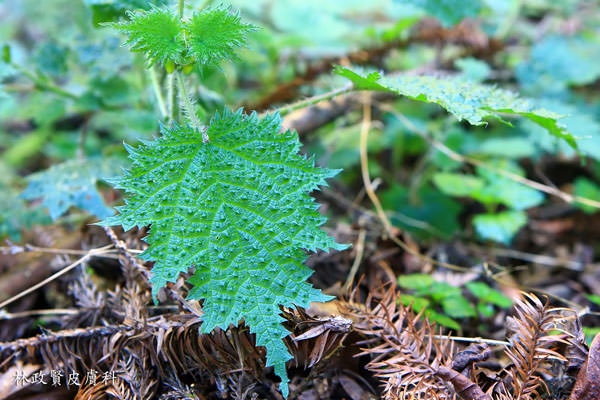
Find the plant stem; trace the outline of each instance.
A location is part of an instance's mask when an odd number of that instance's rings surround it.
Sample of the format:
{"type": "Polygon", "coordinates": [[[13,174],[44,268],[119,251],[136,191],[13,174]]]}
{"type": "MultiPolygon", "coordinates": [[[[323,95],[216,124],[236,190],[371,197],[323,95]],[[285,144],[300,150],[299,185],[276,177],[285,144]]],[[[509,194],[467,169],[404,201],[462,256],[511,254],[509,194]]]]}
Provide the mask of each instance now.
{"type": "Polygon", "coordinates": [[[68,98],[74,100],[78,98],[78,96],[63,89],[56,85],[51,82],[43,80],[39,76],[32,72],[14,63],[9,64],[33,82],[35,86],[43,90],[46,90],[54,93],[62,97],[68,98]]]}
{"type": "Polygon", "coordinates": [[[167,103],[168,111],[168,119],[170,122],[174,122],[174,118],[175,112],[174,113],[175,103],[175,92],[174,85],[175,73],[170,73],[172,74],[168,74],[167,81],[167,97],[168,105],[167,103]]]}
{"type": "Polygon", "coordinates": [[[185,0],[179,0],[178,4],[179,12],[179,17],[180,19],[183,18],[184,12],[185,0]]]}
{"type": "Polygon", "coordinates": [[[197,117],[196,108],[193,101],[189,96],[186,90],[184,77],[182,71],[177,71],[178,86],[179,92],[179,101],[181,105],[185,115],[191,126],[195,129],[202,132],[202,139],[204,143],[208,142],[209,138],[207,134],[205,129],[202,129],[202,125],[197,117]]]}
{"type": "Polygon", "coordinates": [[[282,107],[275,110],[282,116],[290,113],[299,109],[305,108],[323,101],[328,100],[343,94],[351,92],[353,89],[353,84],[349,84],[340,88],[327,92],[323,94],[305,99],[282,107]]]}
{"type": "Polygon", "coordinates": [[[149,70],[151,80],[153,89],[157,100],[159,109],[164,120],[166,118],[170,115],[169,114],[166,107],[164,97],[161,89],[156,70],[154,64],[149,70]]]}

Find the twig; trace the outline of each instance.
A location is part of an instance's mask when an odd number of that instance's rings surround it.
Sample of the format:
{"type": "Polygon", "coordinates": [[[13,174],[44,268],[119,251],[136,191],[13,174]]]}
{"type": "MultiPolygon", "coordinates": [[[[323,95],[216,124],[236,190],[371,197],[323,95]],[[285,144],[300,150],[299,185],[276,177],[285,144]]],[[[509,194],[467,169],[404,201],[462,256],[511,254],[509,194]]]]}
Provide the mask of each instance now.
{"type": "Polygon", "coordinates": [[[31,347],[33,347],[48,343],[48,344],[55,343],[64,339],[82,337],[88,337],[109,336],[118,332],[129,331],[136,328],[133,326],[123,324],[122,325],[91,327],[73,329],[56,332],[52,332],[49,334],[43,334],[33,337],[25,339],[19,339],[12,342],[0,343],[0,353],[7,351],[14,352],[31,347]]]}
{"type": "MultiPolygon", "coordinates": [[[[35,246],[30,244],[26,244],[22,246],[15,245],[7,241],[11,246],[0,246],[0,251],[4,254],[17,254],[23,252],[35,252],[55,254],[59,254],[64,255],[64,254],[77,255],[84,255],[88,254],[90,250],[69,249],[55,248],[43,247],[35,246]]],[[[100,257],[105,257],[109,255],[115,251],[110,250],[99,254],[94,255],[100,257]]],[[[126,250],[133,253],[139,253],[143,252],[142,250],[130,249],[126,250]]]]}
{"type": "Polygon", "coordinates": [[[484,343],[492,345],[511,346],[511,343],[505,341],[490,339],[480,338],[460,337],[456,336],[434,335],[433,338],[440,340],[448,340],[465,342],[476,343],[484,343]]]}
{"type": "MultiPolygon", "coordinates": [[[[595,268],[600,267],[600,264],[588,264],[568,259],[562,259],[545,255],[540,255],[528,253],[512,249],[498,248],[492,248],[487,250],[495,256],[506,257],[544,265],[562,267],[576,271],[582,271],[585,265],[595,268]]],[[[487,251],[476,245],[470,245],[469,247],[475,250],[482,251],[487,251]]]]}
{"type": "Polygon", "coordinates": [[[80,258],[76,261],[52,275],[46,279],[33,286],[10,298],[0,303],[0,309],[25,296],[33,292],[70,271],[86,261],[90,258],[97,255],[104,253],[112,246],[112,244],[103,247],[90,250],[84,256],[80,258]]]}
{"type": "Polygon", "coordinates": [[[47,80],[42,80],[39,76],[23,67],[15,63],[11,63],[10,65],[32,81],[35,86],[40,89],[49,91],[54,93],[62,97],[68,98],[74,100],[78,99],[78,96],[63,89],[47,80]]]}
{"type": "Polygon", "coordinates": [[[372,183],[370,179],[368,168],[368,153],[367,148],[369,128],[371,123],[371,103],[369,94],[365,93],[366,98],[363,104],[363,118],[361,126],[360,145],[361,171],[365,190],[369,198],[376,208],[376,212],[383,226],[386,233],[393,242],[407,252],[426,262],[434,264],[450,269],[460,271],[469,271],[469,268],[455,265],[430,258],[411,248],[408,244],[397,238],[394,232],[395,229],[386,215],[378,198],[373,189],[372,183]]]}
{"type": "Polygon", "coordinates": [[[360,228],[356,246],[356,255],[348,276],[346,281],[342,289],[342,293],[349,293],[351,287],[354,281],[355,276],[361,263],[363,257],[365,244],[366,235],[366,231],[364,228],[360,228]]]}
{"type": "Polygon", "coordinates": [[[315,105],[323,101],[329,100],[338,96],[351,92],[353,89],[353,84],[351,83],[340,88],[332,90],[328,92],[293,103],[279,108],[274,111],[278,112],[282,116],[286,115],[294,111],[314,105],[315,105]]]}
{"type": "Polygon", "coordinates": [[[68,309],[42,309],[38,310],[31,310],[19,312],[11,313],[5,312],[2,310],[0,310],[0,320],[7,320],[21,318],[25,318],[33,316],[48,315],[62,315],[60,314],[69,315],[74,315],[79,314],[82,310],[68,309]]]}
{"type": "Polygon", "coordinates": [[[127,258],[128,262],[132,264],[146,279],[150,279],[150,272],[136,260],[134,256],[131,254],[123,241],[119,240],[117,236],[112,228],[107,226],[102,226],[105,232],[115,247],[121,254],[127,258]]]}

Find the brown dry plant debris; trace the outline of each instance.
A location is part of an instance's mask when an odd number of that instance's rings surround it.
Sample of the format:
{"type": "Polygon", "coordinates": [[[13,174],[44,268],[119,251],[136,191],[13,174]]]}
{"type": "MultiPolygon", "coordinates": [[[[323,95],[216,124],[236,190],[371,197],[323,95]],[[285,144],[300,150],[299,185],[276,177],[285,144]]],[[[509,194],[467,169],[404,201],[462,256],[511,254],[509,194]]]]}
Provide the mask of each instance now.
{"type": "Polygon", "coordinates": [[[581,369],[577,377],[577,380],[571,394],[569,400],[600,400],[600,334],[597,334],[594,339],[591,345],[587,360],[581,369]]]}
{"type": "Polygon", "coordinates": [[[463,397],[475,400],[488,399],[477,385],[470,382],[468,378],[451,369],[453,349],[452,342],[435,339],[435,326],[420,314],[415,315],[411,309],[400,305],[397,294],[394,290],[382,289],[368,297],[364,305],[357,302],[349,302],[345,305],[344,314],[355,321],[355,329],[368,338],[361,345],[367,345],[359,355],[370,355],[372,359],[365,368],[375,373],[384,385],[384,399],[457,399],[457,392],[472,397],[463,397]],[[455,390],[450,389],[447,383],[455,385],[455,390]]]}
{"type": "MultiPolygon", "coordinates": [[[[480,377],[476,364],[487,360],[494,354],[486,344],[475,344],[454,355],[451,337],[437,335],[436,328],[421,313],[415,314],[410,308],[400,305],[396,291],[388,287],[371,292],[364,305],[357,301],[348,301],[343,306],[343,314],[355,321],[355,329],[367,338],[359,343],[364,346],[359,356],[367,355],[372,358],[365,367],[382,381],[384,399],[425,399],[502,400],[525,400],[548,398],[548,389],[543,377],[558,360],[561,369],[566,369],[566,358],[558,352],[560,348],[570,349],[573,335],[565,330],[563,334],[553,334],[564,319],[565,309],[552,308],[532,294],[523,293],[522,297],[515,305],[513,317],[509,317],[510,335],[510,346],[506,346],[505,351],[511,363],[494,377],[486,376],[480,377]]],[[[581,384],[584,391],[598,383],[589,380],[581,384]]],[[[589,375],[595,377],[594,372],[589,375]]]]}
{"type": "Polygon", "coordinates": [[[554,360],[566,362],[566,358],[557,352],[560,344],[565,342],[565,337],[561,335],[551,334],[557,327],[557,320],[561,318],[560,309],[550,308],[547,301],[543,303],[534,295],[524,293],[522,299],[515,304],[514,311],[515,315],[508,318],[507,324],[512,332],[510,339],[511,346],[504,351],[512,363],[510,374],[512,389],[512,395],[515,400],[527,400],[541,398],[540,388],[546,386],[540,374],[549,373],[549,361],[554,360]]]}

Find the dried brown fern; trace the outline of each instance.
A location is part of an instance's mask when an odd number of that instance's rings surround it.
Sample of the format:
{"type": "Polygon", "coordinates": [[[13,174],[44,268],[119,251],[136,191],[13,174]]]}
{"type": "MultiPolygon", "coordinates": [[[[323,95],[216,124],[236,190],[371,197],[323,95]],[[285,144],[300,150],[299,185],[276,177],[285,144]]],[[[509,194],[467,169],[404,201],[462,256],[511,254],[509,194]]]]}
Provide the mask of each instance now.
{"type": "Polygon", "coordinates": [[[459,395],[464,399],[483,400],[488,398],[477,385],[451,368],[453,350],[451,341],[437,339],[435,326],[420,314],[416,314],[409,308],[400,305],[396,292],[390,288],[383,288],[376,293],[369,296],[364,305],[357,302],[348,302],[344,304],[343,314],[355,321],[355,329],[367,337],[361,344],[373,346],[363,348],[361,355],[369,355],[373,358],[365,367],[381,379],[384,386],[384,399],[456,399],[459,395]]]}
{"type": "Polygon", "coordinates": [[[515,304],[514,311],[515,315],[508,318],[507,323],[512,334],[509,339],[511,344],[505,351],[512,363],[510,367],[510,393],[513,400],[533,400],[541,397],[540,389],[548,389],[540,374],[548,373],[551,360],[567,361],[565,357],[557,352],[559,345],[565,343],[564,336],[552,334],[552,331],[556,329],[558,319],[562,317],[559,309],[549,307],[548,302],[542,303],[535,295],[523,293],[523,297],[515,304]]]}

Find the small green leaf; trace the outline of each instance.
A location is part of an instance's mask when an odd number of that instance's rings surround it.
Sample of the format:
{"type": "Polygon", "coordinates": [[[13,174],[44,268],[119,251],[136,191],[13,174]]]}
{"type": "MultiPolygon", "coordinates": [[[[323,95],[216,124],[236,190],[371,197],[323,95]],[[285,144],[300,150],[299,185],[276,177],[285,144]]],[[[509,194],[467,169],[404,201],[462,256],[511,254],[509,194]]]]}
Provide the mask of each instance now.
{"type": "MultiPolygon", "coordinates": [[[[439,302],[447,298],[451,297],[460,296],[462,291],[457,287],[451,285],[445,282],[435,282],[429,287],[431,288],[426,289],[428,293],[432,298],[435,302],[439,302]]],[[[425,290],[423,290],[420,292],[424,294],[425,290]]]]}
{"type": "Polygon", "coordinates": [[[400,287],[407,289],[415,289],[413,290],[427,289],[435,282],[433,278],[429,275],[425,274],[409,274],[407,275],[400,275],[398,278],[398,283],[400,287]]]}
{"type": "Polygon", "coordinates": [[[600,305],[600,296],[592,294],[585,294],[585,297],[591,302],[597,305],[600,305]]]}
{"type": "Polygon", "coordinates": [[[165,64],[170,61],[177,63],[182,62],[182,54],[186,47],[182,32],[182,26],[180,18],[167,9],[159,8],[153,8],[147,11],[128,11],[129,21],[111,24],[122,32],[128,35],[126,43],[132,50],[143,52],[151,63],[159,61],[165,64]]]}
{"type": "Polygon", "coordinates": [[[494,307],[491,304],[483,302],[479,302],[477,305],[477,309],[480,314],[487,318],[492,317],[495,313],[494,307]]]}
{"type": "Polygon", "coordinates": [[[429,300],[424,298],[405,294],[400,294],[400,300],[403,305],[408,307],[408,306],[412,305],[413,310],[417,312],[421,312],[424,308],[428,307],[430,303],[429,300]]]}
{"type": "Polygon", "coordinates": [[[231,58],[235,49],[246,45],[246,35],[251,31],[256,29],[253,25],[242,22],[239,13],[233,13],[231,9],[221,8],[216,8],[195,13],[189,22],[185,22],[184,27],[186,34],[186,39],[189,45],[190,55],[200,63],[206,65],[215,64],[221,60],[231,58]]]}
{"type": "Polygon", "coordinates": [[[483,180],[475,176],[456,173],[437,173],[433,175],[433,181],[442,192],[449,195],[459,197],[472,196],[476,193],[482,190],[485,184],[483,180]]]}
{"type": "MultiPolygon", "coordinates": [[[[576,178],[574,185],[574,194],[578,196],[586,198],[597,201],[600,201],[600,186],[588,179],[583,177],[576,178]]],[[[592,214],[598,212],[600,209],[589,205],[580,203],[576,203],[576,206],[587,214],[592,214]]]]}
{"type": "Polygon", "coordinates": [[[33,59],[37,66],[37,69],[43,73],[55,77],[57,77],[65,74],[67,70],[67,60],[68,48],[60,46],[52,42],[47,42],[40,45],[36,50],[33,59]]]}
{"type": "Polygon", "coordinates": [[[475,296],[481,300],[498,306],[503,308],[507,308],[511,306],[512,302],[509,298],[505,296],[500,292],[492,288],[485,283],[481,282],[469,282],[465,285],[471,292],[475,296]]]}
{"type": "Polygon", "coordinates": [[[35,225],[41,224],[44,225],[51,222],[49,217],[43,209],[39,207],[28,207],[25,203],[22,198],[18,196],[18,192],[10,187],[0,183],[0,192],[2,192],[2,196],[0,196],[0,238],[7,236],[13,240],[21,241],[21,231],[35,225]]]}
{"type": "Polygon", "coordinates": [[[475,216],[473,220],[474,225],[477,232],[481,238],[492,240],[505,244],[509,244],[513,237],[527,222],[527,215],[522,211],[505,211],[493,214],[480,214],[475,216]]]}
{"type": "Polygon", "coordinates": [[[449,316],[453,318],[462,318],[473,317],[477,315],[475,308],[468,302],[468,300],[461,295],[455,295],[444,298],[441,302],[442,307],[445,313],[449,316]]]}
{"type": "Polygon", "coordinates": [[[457,321],[443,314],[438,313],[432,310],[428,310],[424,312],[428,319],[448,328],[458,331],[460,330],[460,326],[457,321]]]}
{"type": "Polygon", "coordinates": [[[2,51],[1,56],[2,61],[7,64],[10,64],[12,59],[11,54],[11,49],[9,45],[8,44],[4,44],[2,47],[2,51]]]}
{"type": "Polygon", "coordinates": [[[474,125],[484,125],[486,119],[493,118],[502,120],[501,114],[508,114],[521,115],[546,128],[550,133],[567,141],[573,148],[577,148],[575,137],[556,121],[563,116],[538,107],[530,100],[524,99],[511,92],[490,86],[469,82],[459,78],[439,78],[431,76],[402,75],[391,77],[385,77],[376,72],[366,73],[358,69],[353,69],[337,66],[335,72],[353,82],[356,89],[363,90],[385,91],[408,97],[416,100],[438,104],[460,120],[465,120],[474,125]]]}
{"type": "Polygon", "coordinates": [[[600,49],[596,39],[587,38],[582,36],[557,35],[549,36],[533,45],[529,60],[517,66],[516,70],[518,79],[525,85],[534,83],[542,87],[546,85],[562,87],[570,84],[582,85],[594,82],[600,75],[600,66],[598,62],[600,55],[600,49]]]}
{"type": "MultiPolygon", "coordinates": [[[[523,210],[541,204],[544,199],[544,195],[539,191],[524,185],[489,169],[481,167],[477,167],[477,173],[487,181],[485,188],[478,193],[474,194],[474,198],[485,204],[503,204],[512,209],[517,210],[523,210]]],[[[521,176],[525,175],[523,171],[514,161],[506,159],[499,159],[488,162],[488,165],[497,169],[506,171],[521,176]]]]}
{"type": "Polygon", "coordinates": [[[591,344],[596,335],[600,333],[600,327],[587,327],[585,326],[582,328],[585,335],[585,338],[588,345],[592,345],[591,344]]]}

